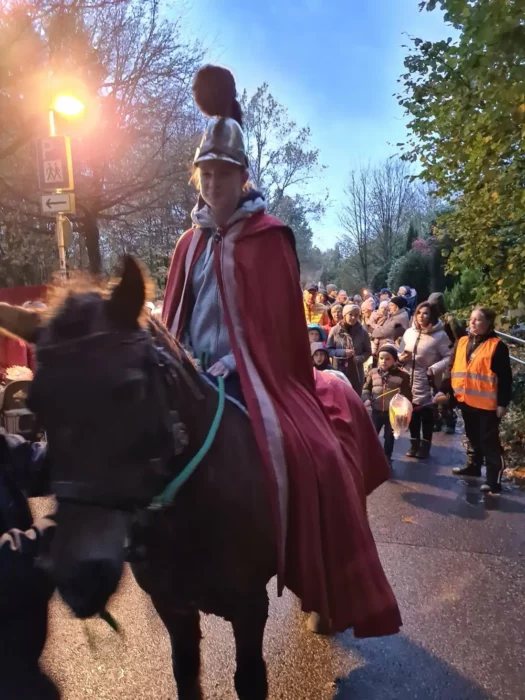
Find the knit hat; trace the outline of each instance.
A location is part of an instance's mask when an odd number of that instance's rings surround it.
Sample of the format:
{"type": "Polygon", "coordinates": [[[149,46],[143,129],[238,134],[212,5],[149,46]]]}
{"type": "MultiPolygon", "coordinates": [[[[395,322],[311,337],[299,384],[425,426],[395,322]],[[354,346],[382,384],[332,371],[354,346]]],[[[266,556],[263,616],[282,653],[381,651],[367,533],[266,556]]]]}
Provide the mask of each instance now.
{"type": "Polygon", "coordinates": [[[386,352],[390,354],[394,359],[397,363],[398,357],[398,352],[396,348],[393,344],[388,343],[383,345],[379,348],[379,353],[384,352],[386,352]]]}
{"type": "Polygon", "coordinates": [[[328,284],[326,288],[327,293],[329,294],[332,292],[337,292],[338,290],[336,285],[332,284],[328,284]]]}
{"type": "Polygon", "coordinates": [[[362,312],[369,311],[371,312],[375,310],[375,301],[373,297],[368,297],[361,305],[361,310],[362,312]]]}
{"type": "Polygon", "coordinates": [[[391,298],[390,302],[394,304],[400,309],[404,309],[407,305],[407,301],[405,297],[401,296],[396,296],[391,298]]]}
{"type": "Polygon", "coordinates": [[[314,283],[310,283],[305,289],[305,291],[313,291],[318,292],[319,290],[318,285],[314,283]]]}
{"type": "Polygon", "coordinates": [[[312,357],[317,351],[322,351],[326,353],[328,355],[326,348],[322,342],[316,342],[310,344],[311,352],[312,357]]]}
{"type": "Polygon", "coordinates": [[[346,304],[343,309],[343,318],[349,313],[350,313],[355,310],[358,310],[360,313],[360,307],[357,305],[352,303],[350,304],[346,304]]]}
{"type": "Polygon", "coordinates": [[[438,315],[444,314],[446,311],[446,307],[444,295],[441,293],[437,292],[429,295],[428,299],[428,303],[435,307],[437,311],[438,315]]]}
{"type": "Polygon", "coordinates": [[[379,293],[380,297],[382,295],[387,294],[391,297],[392,297],[392,293],[390,289],[388,288],[382,288],[379,293]]]}

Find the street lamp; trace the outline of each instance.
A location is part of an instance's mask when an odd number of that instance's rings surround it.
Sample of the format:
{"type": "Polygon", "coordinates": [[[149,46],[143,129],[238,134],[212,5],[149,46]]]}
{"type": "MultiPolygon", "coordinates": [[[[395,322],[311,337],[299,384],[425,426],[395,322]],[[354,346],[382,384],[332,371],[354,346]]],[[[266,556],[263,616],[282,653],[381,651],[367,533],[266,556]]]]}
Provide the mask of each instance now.
{"type": "MultiPolygon", "coordinates": [[[[85,107],[82,101],[73,95],[61,94],[56,97],[52,107],[49,110],[49,133],[50,137],[56,137],[55,116],[55,112],[68,119],[74,118],[80,116],[84,111],[85,107]]],[[[56,232],[59,257],[60,272],[63,279],[67,276],[66,263],[64,227],[68,221],[61,212],[56,214],[56,232]]],[[[63,190],[57,189],[55,194],[60,194],[63,190]]]]}
{"type": "Polygon", "coordinates": [[[56,136],[55,119],[55,112],[66,118],[74,118],[79,116],[85,111],[85,106],[81,100],[72,95],[63,94],[57,96],[52,106],[49,111],[49,128],[50,136],[56,136]]]}

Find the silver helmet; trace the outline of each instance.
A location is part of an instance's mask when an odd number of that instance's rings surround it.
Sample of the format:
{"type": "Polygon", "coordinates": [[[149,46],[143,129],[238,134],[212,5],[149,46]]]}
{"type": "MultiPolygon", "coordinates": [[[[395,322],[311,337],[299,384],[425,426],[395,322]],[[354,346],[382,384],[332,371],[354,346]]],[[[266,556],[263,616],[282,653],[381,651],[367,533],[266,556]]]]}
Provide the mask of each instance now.
{"type": "Polygon", "coordinates": [[[245,147],[243,131],[239,124],[235,119],[228,117],[215,117],[210,120],[199,146],[196,151],[194,159],[194,165],[198,165],[206,161],[218,160],[233,163],[244,168],[248,168],[248,158],[245,147]]]}

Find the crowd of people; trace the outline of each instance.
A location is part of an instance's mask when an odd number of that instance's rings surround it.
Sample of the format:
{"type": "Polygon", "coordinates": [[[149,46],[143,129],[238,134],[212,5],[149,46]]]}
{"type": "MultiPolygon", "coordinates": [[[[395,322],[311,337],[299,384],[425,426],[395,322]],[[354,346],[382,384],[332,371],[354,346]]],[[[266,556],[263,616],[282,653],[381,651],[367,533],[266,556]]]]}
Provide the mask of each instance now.
{"type": "Polygon", "coordinates": [[[508,348],[494,332],[495,313],[484,307],[475,308],[470,318],[468,330],[452,315],[446,315],[443,293],[432,293],[427,300],[418,304],[416,289],[401,285],[396,294],[386,287],[376,294],[367,289],[352,297],[332,284],[326,286],[312,283],[305,288],[303,298],[314,368],[323,371],[337,371],[343,374],[370,410],[377,433],[384,431],[384,450],[391,466],[394,440],[389,414],[390,403],[395,395],[400,394],[412,402],[413,411],[409,426],[410,444],[406,457],[424,460],[430,456],[433,434],[445,427],[447,433],[455,433],[458,406],[462,412],[468,443],[466,466],[452,470],[462,477],[479,477],[485,461],[487,478],[481,489],[492,495],[500,494],[503,469],[503,454],[499,436],[499,424],[511,399],[512,377],[508,348]]]}

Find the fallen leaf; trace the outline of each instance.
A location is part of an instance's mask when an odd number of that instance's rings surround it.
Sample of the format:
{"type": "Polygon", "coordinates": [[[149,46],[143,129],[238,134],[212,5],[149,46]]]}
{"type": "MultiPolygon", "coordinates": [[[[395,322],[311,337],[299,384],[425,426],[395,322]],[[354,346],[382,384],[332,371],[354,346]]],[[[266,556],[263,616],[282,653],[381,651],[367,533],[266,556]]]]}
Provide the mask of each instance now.
{"type": "Polygon", "coordinates": [[[410,516],[403,516],[400,520],[404,523],[414,523],[415,521],[414,517],[410,516]]]}

